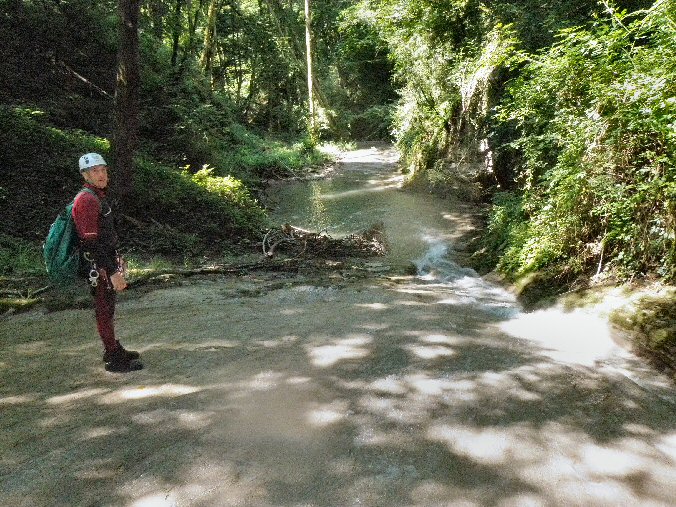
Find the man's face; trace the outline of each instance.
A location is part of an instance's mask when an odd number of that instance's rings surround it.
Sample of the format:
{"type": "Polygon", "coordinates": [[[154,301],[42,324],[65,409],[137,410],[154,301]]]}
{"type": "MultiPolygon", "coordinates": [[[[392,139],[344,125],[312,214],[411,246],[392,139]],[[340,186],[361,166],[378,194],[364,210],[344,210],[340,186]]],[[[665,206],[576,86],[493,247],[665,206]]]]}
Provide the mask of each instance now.
{"type": "Polygon", "coordinates": [[[108,186],[108,179],[107,166],[103,165],[97,165],[86,171],[82,173],[84,178],[86,182],[98,188],[103,189],[108,186]]]}

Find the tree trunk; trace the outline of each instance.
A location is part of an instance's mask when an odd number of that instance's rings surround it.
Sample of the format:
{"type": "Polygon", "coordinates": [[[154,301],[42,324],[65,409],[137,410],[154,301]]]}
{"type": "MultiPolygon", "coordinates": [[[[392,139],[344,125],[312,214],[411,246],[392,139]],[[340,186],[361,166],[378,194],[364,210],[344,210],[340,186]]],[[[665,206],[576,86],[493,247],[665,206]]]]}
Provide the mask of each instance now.
{"type": "MultiPolygon", "coordinates": [[[[282,19],[283,6],[279,0],[266,0],[271,19],[281,38],[288,43],[287,49],[289,58],[295,61],[300,69],[307,64],[303,57],[304,49],[298,37],[291,33],[283,24],[282,19]]],[[[311,62],[308,74],[308,79],[312,79],[312,86],[308,85],[308,89],[312,89],[314,115],[314,119],[316,124],[316,114],[315,101],[325,109],[329,109],[328,100],[322,92],[319,81],[312,73],[311,62]]],[[[331,125],[335,124],[333,118],[329,115],[328,120],[331,125]]],[[[307,8],[310,9],[310,19],[311,17],[311,7],[308,0],[307,8]]],[[[306,44],[305,52],[311,56],[311,52],[308,53],[306,44]]],[[[306,26],[309,20],[306,17],[306,26]]],[[[310,37],[310,43],[312,42],[310,37]]]]}
{"type": "Polygon", "coordinates": [[[313,89],[312,51],[311,22],[311,0],[305,0],[305,35],[306,49],[307,71],[308,99],[308,112],[309,116],[308,121],[308,126],[311,138],[311,139],[316,140],[317,136],[317,124],[314,104],[313,89]]]}
{"type": "Polygon", "coordinates": [[[181,14],[182,9],[183,5],[183,0],[176,0],[176,4],[175,4],[172,22],[172,44],[171,63],[172,67],[176,66],[178,60],[178,56],[180,37],[182,29],[181,14]]]}
{"type": "Polygon", "coordinates": [[[162,0],[149,0],[147,4],[148,13],[151,20],[152,30],[153,35],[160,41],[163,39],[164,33],[164,22],[167,12],[167,8],[165,4],[162,0]]]}
{"type": "Polygon", "coordinates": [[[115,99],[116,125],[113,150],[115,167],[113,175],[116,188],[123,199],[127,197],[132,193],[134,172],[133,159],[138,143],[140,74],[140,61],[138,27],[141,0],[119,0],[120,27],[118,57],[118,67],[115,99]]]}
{"type": "Polygon", "coordinates": [[[215,42],[216,22],[217,14],[219,6],[219,0],[211,0],[208,13],[207,25],[205,29],[203,51],[200,60],[200,65],[210,82],[212,81],[212,62],[214,55],[215,42]]]}
{"type": "MultiPolygon", "coordinates": [[[[199,3],[192,13],[188,13],[188,34],[187,41],[184,48],[183,56],[180,62],[177,76],[181,77],[185,70],[189,60],[197,55],[196,44],[197,37],[196,35],[200,20],[200,16],[206,0],[199,0],[199,3]]],[[[192,4],[191,0],[188,0],[188,10],[192,9],[192,4]]]]}

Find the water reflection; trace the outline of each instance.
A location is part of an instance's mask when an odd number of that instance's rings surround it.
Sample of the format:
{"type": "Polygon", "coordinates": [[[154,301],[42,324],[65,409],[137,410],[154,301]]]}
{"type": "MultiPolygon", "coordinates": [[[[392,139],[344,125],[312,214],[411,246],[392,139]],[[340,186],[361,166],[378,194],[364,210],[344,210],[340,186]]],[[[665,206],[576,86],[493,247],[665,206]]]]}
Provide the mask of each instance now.
{"type": "Polygon", "coordinates": [[[330,221],[322,192],[322,186],[316,181],[310,182],[310,216],[308,225],[313,229],[320,231],[326,230],[330,225],[330,221]]]}
{"type": "Polygon", "coordinates": [[[270,197],[274,199],[272,217],[276,223],[288,223],[301,228],[316,231],[324,230],[333,237],[341,237],[368,229],[376,223],[383,223],[390,248],[387,258],[393,263],[408,262],[423,255],[429,246],[429,238],[442,242],[447,241],[463,232],[462,220],[457,214],[449,213],[448,202],[427,194],[414,193],[401,190],[403,176],[398,170],[393,150],[372,150],[360,150],[360,155],[342,161],[337,171],[327,178],[306,182],[297,182],[276,186],[270,197]]]}

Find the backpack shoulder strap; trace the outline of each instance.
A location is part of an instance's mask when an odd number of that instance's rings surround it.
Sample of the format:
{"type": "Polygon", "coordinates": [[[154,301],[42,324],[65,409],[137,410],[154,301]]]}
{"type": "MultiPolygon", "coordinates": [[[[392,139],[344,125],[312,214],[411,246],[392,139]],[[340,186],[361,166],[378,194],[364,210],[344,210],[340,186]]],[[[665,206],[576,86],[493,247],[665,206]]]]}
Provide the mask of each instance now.
{"type": "Polygon", "coordinates": [[[98,195],[97,195],[95,191],[87,187],[83,187],[78,193],[75,198],[84,192],[86,192],[92,195],[98,200],[100,201],[100,199],[98,195]]]}

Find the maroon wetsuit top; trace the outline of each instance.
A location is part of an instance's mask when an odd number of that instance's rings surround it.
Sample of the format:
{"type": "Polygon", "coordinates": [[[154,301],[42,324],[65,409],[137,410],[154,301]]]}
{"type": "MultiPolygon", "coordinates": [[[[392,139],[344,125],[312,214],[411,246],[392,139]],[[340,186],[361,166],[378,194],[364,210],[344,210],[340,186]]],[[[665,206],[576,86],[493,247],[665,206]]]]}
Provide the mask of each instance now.
{"type": "Polygon", "coordinates": [[[75,197],[72,213],[77,232],[80,239],[83,252],[96,263],[97,268],[104,268],[109,275],[117,271],[117,254],[118,238],[114,228],[114,222],[111,208],[106,199],[105,189],[99,189],[89,184],[84,184],[85,187],[95,192],[96,196],[86,191],[82,191],[75,197]]]}

